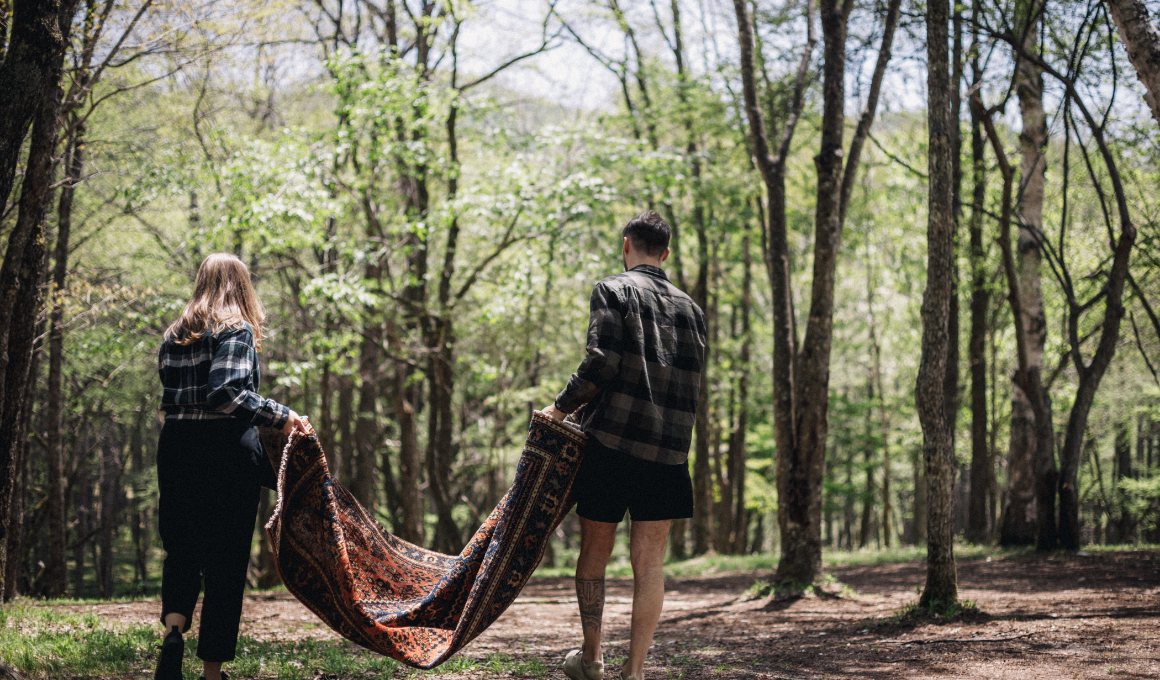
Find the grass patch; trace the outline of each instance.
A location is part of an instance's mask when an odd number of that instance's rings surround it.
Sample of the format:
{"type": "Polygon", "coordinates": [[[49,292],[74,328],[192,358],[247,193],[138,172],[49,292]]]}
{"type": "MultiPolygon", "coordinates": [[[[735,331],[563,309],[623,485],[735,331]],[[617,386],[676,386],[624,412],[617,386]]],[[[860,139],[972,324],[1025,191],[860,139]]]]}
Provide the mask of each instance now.
{"type": "Polygon", "coordinates": [[[410,678],[473,671],[481,671],[498,675],[508,675],[519,677],[541,678],[549,676],[550,668],[539,658],[521,659],[505,653],[494,653],[482,658],[455,657],[435,669],[423,671],[410,670],[405,677],[410,678]]]}
{"type": "MultiPolygon", "coordinates": [[[[156,663],[162,628],[149,625],[110,626],[93,612],[73,613],[37,604],[14,603],[0,609],[0,659],[36,680],[57,680],[65,678],[105,678],[152,677],[156,663]]],[[[457,655],[436,669],[419,671],[345,641],[266,642],[242,635],[238,643],[236,660],[226,664],[226,669],[235,680],[306,680],[318,678],[339,678],[346,680],[409,678],[476,671],[521,678],[547,678],[553,669],[544,660],[532,657],[525,658],[499,653],[480,658],[457,655]]],[[[195,680],[201,675],[201,662],[196,656],[198,637],[187,634],[183,673],[185,680],[195,680]]],[[[68,600],[57,604],[76,604],[68,600]]]]}
{"type": "MultiPolygon", "coordinates": [[[[161,626],[137,625],[109,627],[94,613],[68,613],[42,606],[11,604],[0,610],[0,658],[34,679],[81,677],[151,677],[155,667],[160,639],[161,626]]],[[[232,677],[295,680],[329,676],[344,678],[387,678],[400,666],[393,660],[368,652],[349,643],[329,641],[265,642],[242,636],[239,640],[237,658],[226,666],[232,677]]],[[[194,680],[200,676],[201,662],[196,658],[197,636],[188,635],[183,673],[187,680],[194,680]]]]}
{"type": "Polygon", "coordinates": [[[919,602],[912,603],[903,608],[895,617],[895,622],[911,622],[919,620],[930,620],[944,622],[956,619],[976,617],[983,614],[973,600],[958,600],[948,604],[937,600],[933,600],[925,607],[921,606],[919,602]]]}

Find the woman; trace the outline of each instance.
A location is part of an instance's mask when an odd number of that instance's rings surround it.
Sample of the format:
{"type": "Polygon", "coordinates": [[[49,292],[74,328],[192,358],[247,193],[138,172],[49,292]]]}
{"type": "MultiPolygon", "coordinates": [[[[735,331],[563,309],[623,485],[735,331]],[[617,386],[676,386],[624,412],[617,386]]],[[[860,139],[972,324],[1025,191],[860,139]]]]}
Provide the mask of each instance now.
{"type": "Polygon", "coordinates": [[[162,621],[166,629],[155,680],[179,680],[186,632],[204,579],[204,593],[197,654],[204,662],[204,680],[229,680],[220,667],[235,656],[245,582],[261,486],[274,487],[274,473],[258,437],[257,426],[280,428],[288,436],[304,423],[290,408],[257,394],[260,378],[257,351],[261,345],[264,314],[244,263],[234,255],[221,253],[208,256],[198,269],[194,293],[179,319],[167,329],[159,351],[159,373],[163,388],[161,408],[166,413],[157,451],[159,490],[159,531],[166,553],[162,577],[162,621]]]}

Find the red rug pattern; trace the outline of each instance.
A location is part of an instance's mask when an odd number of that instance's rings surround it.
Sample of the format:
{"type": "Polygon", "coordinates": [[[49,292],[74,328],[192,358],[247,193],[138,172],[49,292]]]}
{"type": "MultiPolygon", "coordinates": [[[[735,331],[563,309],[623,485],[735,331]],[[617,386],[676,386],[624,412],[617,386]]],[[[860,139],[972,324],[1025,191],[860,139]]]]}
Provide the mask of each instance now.
{"type": "Polygon", "coordinates": [[[353,642],[417,668],[431,668],[443,662],[486,629],[513,602],[542,558],[548,538],[573,504],[571,488],[581,457],[585,435],[569,424],[558,423],[536,411],[511,488],[458,556],[449,556],[421,548],[389,534],[328,472],[323,450],[316,435],[295,435],[282,454],[278,480],[278,504],[266,527],[281,578],[287,589],[335,631],[353,642]]]}

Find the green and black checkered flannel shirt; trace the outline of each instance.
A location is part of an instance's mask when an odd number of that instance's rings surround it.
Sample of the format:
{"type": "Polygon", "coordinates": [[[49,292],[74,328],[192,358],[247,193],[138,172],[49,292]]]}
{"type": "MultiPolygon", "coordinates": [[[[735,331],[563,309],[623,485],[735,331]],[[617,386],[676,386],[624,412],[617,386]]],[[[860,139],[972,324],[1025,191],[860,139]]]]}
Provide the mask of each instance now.
{"type": "Polygon", "coordinates": [[[161,406],[167,418],[204,420],[222,418],[235,418],[260,426],[282,428],[289,415],[289,408],[273,400],[261,397],[257,392],[260,382],[260,369],[251,326],[246,326],[207,334],[186,346],[163,340],[158,354],[159,376],[163,386],[161,406]]]}
{"type": "Polygon", "coordinates": [[[586,357],[555,400],[556,408],[569,414],[584,406],[577,416],[582,429],[608,447],[645,460],[674,465],[686,463],[699,399],[700,376],[706,356],[707,334],[703,312],[690,297],[670,283],[662,268],[641,264],[630,271],[603,279],[596,285],[591,297],[586,357]]]}

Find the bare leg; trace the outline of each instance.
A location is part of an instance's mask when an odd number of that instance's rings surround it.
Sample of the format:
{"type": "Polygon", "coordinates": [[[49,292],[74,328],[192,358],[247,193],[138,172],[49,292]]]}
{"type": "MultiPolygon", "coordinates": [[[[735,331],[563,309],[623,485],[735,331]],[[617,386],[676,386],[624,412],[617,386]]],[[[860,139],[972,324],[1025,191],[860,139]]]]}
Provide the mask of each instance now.
{"type": "Polygon", "coordinates": [[[643,667],[663,607],[664,591],[663,557],[671,520],[657,521],[633,521],[631,528],[630,556],[634,577],[634,590],[629,654],[621,675],[643,678],[643,667]]]}
{"type": "Polygon", "coordinates": [[[617,524],[593,521],[580,517],[581,549],[576,568],[576,588],[582,625],[584,642],[582,649],[584,662],[590,663],[601,658],[601,639],[602,617],[605,595],[605,573],[607,564],[615,543],[617,524]]]}
{"type": "Polygon", "coordinates": [[[221,676],[222,662],[203,662],[203,677],[207,680],[220,680],[221,676]]]}

